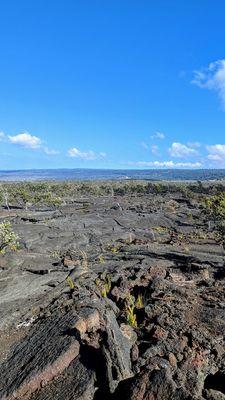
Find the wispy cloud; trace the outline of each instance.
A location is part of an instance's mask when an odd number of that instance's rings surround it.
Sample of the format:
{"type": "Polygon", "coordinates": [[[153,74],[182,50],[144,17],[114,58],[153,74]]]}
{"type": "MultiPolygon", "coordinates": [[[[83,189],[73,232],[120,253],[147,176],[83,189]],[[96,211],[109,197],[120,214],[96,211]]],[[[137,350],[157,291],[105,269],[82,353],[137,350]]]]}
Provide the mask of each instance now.
{"type": "Polygon", "coordinates": [[[104,152],[100,152],[99,155],[100,157],[105,158],[107,157],[107,154],[104,152]]]}
{"type": "Polygon", "coordinates": [[[156,130],[155,135],[154,133],[151,137],[151,139],[161,139],[161,140],[165,139],[165,134],[161,132],[157,131],[156,130]]]}
{"type": "Polygon", "coordinates": [[[201,143],[199,142],[189,142],[188,141],[187,146],[192,148],[197,149],[201,147],[201,143]]]}
{"type": "Polygon", "coordinates": [[[5,137],[5,133],[4,132],[0,132],[0,141],[4,140],[5,137]]]}
{"type": "Polygon", "coordinates": [[[159,153],[159,147],[157,145],[153,145],[152,144],[151,149],[152,154],[158,155],[159,153]]]}
{"type": "Polygon", "coordinates": [[[90,150],[85,152],[81,151],[78,149],[74,147],[68,150],[68,156],[70,157],[77,158],[85,160],[95,160],[99,158],[104,158],[106,157],[106,153],[102,152],[98,153],[93,152],[95,151],[90,150]]]}
{"type": "Polygon", "coordinates": [[[197,150],[194,148],[184,144],[178,142],[174,142],[168,150],[170,155],[175,158],[183,158],[191,156],[198,154],[197,150]]]}
{"type": "Polygon", "coordinates": [[[60,153],[59,151],[52,149],[47,148],[49,147],[43,147],[43,152],[44,150],[45,154],[50,155],[56,155],[60,153]]]}
{"type": "Polygon", "coordinates": [[[194,71],[194,78],[191,82],[201,88],[215,91],[218,95],[222,104],[222,105],[225,110],[225,59],[221,59],[214,62],[211,62],[208,67],[198,70],[194,71]]]}
{"type": "Polygon", "coordinates": [[[140,144],[141,146],[142,147],[147,150],[149,147],[146,143],[142,141],[140,144]]]}
{"type": "Polygon", "coordinates": [[[184,162],[164,161],[149,161],[151,162],[145,161],[139,161],[137,162],[129,162],[128,165],[130,165],[140,167],[146,167],[165,168],[201,168],[202,164],[199,162],[192,163],[190,162],[184,162]]]}

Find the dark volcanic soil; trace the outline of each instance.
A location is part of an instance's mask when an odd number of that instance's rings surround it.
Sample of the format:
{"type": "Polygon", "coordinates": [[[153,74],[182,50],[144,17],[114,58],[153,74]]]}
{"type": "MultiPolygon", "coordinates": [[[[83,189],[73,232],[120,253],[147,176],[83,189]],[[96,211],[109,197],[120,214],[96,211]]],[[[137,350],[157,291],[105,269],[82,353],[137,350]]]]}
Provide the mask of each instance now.
{"type": "Polygon", "coordinates": [[[179,400],[203,399],[214,400],[225,399],[225,306],[224,291],[225,275],[223,246],[217,242],[216,235],[208,229],[208,222],[197,201],[188,199],[179,193],[175,194],[113,197],[95,197],[79,198],[71,204],[62,206],[54,210],[49,209],[32,211],[18,210],[0,211],[0,222],[10,220],[14,230],[21,237],[21,250],[0,255],[0,399],[64,400],[129,400],[179,400]],[[133,300],[135,304],[133,312],[136,317],[137,326],[128,324],[128,307],[133,300]]]}

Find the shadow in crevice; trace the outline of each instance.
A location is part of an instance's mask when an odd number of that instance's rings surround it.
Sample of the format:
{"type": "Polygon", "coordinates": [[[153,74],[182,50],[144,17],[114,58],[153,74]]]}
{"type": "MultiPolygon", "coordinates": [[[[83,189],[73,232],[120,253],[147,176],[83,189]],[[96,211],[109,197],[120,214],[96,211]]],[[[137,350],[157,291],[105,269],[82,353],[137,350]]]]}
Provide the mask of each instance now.
{"type": "Polygon", "coordinates": [[[214,374],[214,375],[212,374],[208,375],[205,380],[204,387],[206,389],[212,389],[216,391],[218,391],[224,394],[225,394],[225,374],[219,371],[214,374]]]}
{"type": "Polygon", "coordinates": [[[101,349],[96,348],[88,345],[82,344],[80,351],[80,358],[83,365],[89,370],[95,371],[96,375],[96,381],[95,385],[97,389],[95,393],[94,400],[99,400],[103,399],[106,400],[110,399],[109,389],[108,384],[106,372],[106,365],[101,349]]]}

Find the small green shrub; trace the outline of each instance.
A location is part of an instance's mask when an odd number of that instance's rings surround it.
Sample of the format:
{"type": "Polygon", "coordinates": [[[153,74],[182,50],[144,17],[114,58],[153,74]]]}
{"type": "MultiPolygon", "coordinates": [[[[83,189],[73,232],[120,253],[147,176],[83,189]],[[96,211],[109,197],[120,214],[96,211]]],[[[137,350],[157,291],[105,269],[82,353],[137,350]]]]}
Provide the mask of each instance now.
{"type": "Polygon", "coordinates": [[[95,283],[98,287],[100,291],[101,296],[104,298],[106,298],[110,292],[111,290],[111,277],[108,273],[108,275],[106,275],[105,279],[100,280],[98,277],[95,281],[95,283]]]}
{"type": "Polygon", "coordinates": [[[10,222],[4,222],[0,224],[0,253],[3,254],[4,254],[7,248],[8,248],[13,251],[14,251],[18,250],[19,246],[19,236],[13,232],[12,227],[10,222]]]}
{"type": "Polygon", "coordinates": [[[69,275],[66,279],[69,286],[71,290],[74,290],[75,288],[75,284],[73,280],[69,275]]]}
{"type": "Polygon", "coordinates": [[[219,193],[221,194],[218,194],[206,199],[205,202],[206,209],[208,212],[214,219],[223,218],[225,217],[225,194],[223,193],[219,193]]]}
{"type": "Polygon", "coordinates": [[[126,316],[127,322],[131,327],[136,328],[138,327],[137,322],[137,320],[135,312],[135,297],[131,295],[129,295],[126,301],[126,316]]]}
{"type": "Polygon", "coordinates": [[[142,309],[144,307],[143,300],[143,296],[140,294],[139,294],[135,303],[136,310],[137,309],[142,309]]]}

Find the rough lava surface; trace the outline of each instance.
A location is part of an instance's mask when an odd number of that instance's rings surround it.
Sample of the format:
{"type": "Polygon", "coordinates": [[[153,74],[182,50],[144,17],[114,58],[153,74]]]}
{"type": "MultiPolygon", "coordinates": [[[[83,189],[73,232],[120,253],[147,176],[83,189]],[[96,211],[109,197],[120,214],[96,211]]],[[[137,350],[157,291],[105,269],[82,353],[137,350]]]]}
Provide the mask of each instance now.
{"type": "Polygon", "coordinates": [[[189,199],[179,193],[162,195],[109,196],[105,197],[83,196],[55,209],[45,208],[30,211],[0,209],[0,221],[11,221],[13,229],[21,238],[21,249],[15,252],[9,251],[0,256],[0,399],[63,400],[129,400],[225,400],[225,308],[224,289],[225,285],[224,250],[208,227],[208,222],[197,201],[189,199]],[[142,298],[141,304],[134,309],[138,327],[129,325],[127,321],[127,304],[132,295],[134,299],[142,298]],[[109,286],[106,297],[101,289],[109,286]]]}

